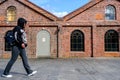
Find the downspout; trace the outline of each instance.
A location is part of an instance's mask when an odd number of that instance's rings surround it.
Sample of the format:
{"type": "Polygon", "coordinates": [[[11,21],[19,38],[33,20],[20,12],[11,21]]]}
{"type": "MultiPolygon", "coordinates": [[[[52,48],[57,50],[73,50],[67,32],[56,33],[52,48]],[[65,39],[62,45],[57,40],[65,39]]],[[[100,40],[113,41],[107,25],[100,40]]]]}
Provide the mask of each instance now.
{"type": "Polygon", "coordinates": [[[94,57],[95,51],[94,52],[94,47],[96,47],[96,41],[95,43],[96,34],[94,33],[97,33],[96,30],[97,27],[95,23],[93,23],[91,27],[91,57],[94,57]]]}
{"type": "Polygon", "coordinates": [[[93,55],[93,45],[94,47],[93,43],[94,39],[93,41],[93,26],[91,26],[91,57],[95,57],[93,55]]]}
{"type": "Polygon", "coordinates": [[[59,36],[60,28],[60,24],[58,24],[57,29],[57,58],[59,58],[59,36]]]}
{"type": "Polygon", "coordinates": [[[57,58],[59,57],[59,38],[58,40],[59,36],[59,31],[58,30],[59,30],[57,25],[57,58]]]}
{"type": "MultiPolygon", "coordinates": [[[[119,39],[119,52],[120,54],[120,28],[118,29],[119,39]]],[[[120,55],[119,55],[119,56],[120,56],[120,55]]]]}

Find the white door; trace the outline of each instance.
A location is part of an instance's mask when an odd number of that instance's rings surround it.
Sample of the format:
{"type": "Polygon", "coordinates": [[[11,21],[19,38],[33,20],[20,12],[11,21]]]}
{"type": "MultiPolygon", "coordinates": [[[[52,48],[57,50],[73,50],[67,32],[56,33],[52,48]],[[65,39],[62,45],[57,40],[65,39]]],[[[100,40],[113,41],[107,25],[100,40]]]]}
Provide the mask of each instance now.
{"type": "Polygon", "coordinates": [[[37,57],[50,57],[50,35],[48,31],[44,30],[40,31],[37,35],[37,57]]]}

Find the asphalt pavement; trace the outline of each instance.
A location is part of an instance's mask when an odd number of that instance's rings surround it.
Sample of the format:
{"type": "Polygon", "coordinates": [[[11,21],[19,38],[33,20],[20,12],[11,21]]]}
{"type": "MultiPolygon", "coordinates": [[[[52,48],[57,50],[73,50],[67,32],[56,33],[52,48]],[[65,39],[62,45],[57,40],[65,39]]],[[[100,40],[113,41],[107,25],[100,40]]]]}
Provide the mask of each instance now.
{"type": "MultiPolygon", "coordinates": [[[[29,62],[30,65],[33,70],[37,70],[39,72],[33,76],[28,77],[23,66],[22,61],[21,59],[18,59],[13,66],[10,72],[13,76],[12,78],[6,78],[0,77],[0,80],[120,80],[120,58],[79,58],[75,59],[30,59],[29,62]]],[[[2,74],[5,67],[9,60],[10,59],[0,59],[0,75],[2,74]]]]}

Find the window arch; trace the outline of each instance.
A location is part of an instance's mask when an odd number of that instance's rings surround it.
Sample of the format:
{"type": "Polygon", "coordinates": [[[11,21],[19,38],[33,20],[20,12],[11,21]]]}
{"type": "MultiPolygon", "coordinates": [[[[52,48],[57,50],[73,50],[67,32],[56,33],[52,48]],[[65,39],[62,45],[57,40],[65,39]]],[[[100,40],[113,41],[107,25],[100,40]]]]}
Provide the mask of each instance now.
{"type": "Polygon", "coordinates": [[[119,36],[118,32],[117,32],[114,30],[108,30],[105,35],[105,51],[119,51],[119,36]]]}
{"type": "Polygon", "coordinates": [[[107,7],[106,5],[105,14],[105,19],[108,20],[115,20],[116,18],[116,10],[114,6],[110,5],[108,5],[107,7]]]}
{"type": "Polygon", "coordinates": [[[16,7],[12,6],[10,6],[9,8],[8,6],[7,13],[7,21],[15,21],[16,19],[16,7]]]}
{"type": "MultiPolygon", "coordinates": [[[[7,42],[5,38],[5,51],[11,51],[12,49],[7,42]]],[[[5,33],[7,34],[9,32],[11,32],[11,30],[10,30],[5,33]]],[[[5,36],[6,36],[6,35],[5,34],[5,36]]]]}
{"type": "Polygon", "coordinates": [[[71,51],[84,51],[84,36],[83,32],[80,31],[80,30],[76,30],[72,32],[71,37],[71,51]]]}

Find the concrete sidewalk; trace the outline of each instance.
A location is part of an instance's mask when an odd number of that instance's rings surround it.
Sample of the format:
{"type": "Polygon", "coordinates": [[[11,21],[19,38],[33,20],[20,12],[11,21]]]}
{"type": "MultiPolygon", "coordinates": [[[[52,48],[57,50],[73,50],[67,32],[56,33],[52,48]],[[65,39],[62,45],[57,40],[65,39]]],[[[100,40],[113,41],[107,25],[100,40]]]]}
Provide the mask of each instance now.
{"type": "MultiPolygon", "coordinates": [[[[84,58],[80,59],[37,59],[29,60],[30,65],[33,70],[37,70],[39,72],[35,75],[30,77],[26,76],[26,73],[22,64],[21,58],[20,60],[19,58],[13,66],[10,74],[14,75],[13,76],[13,78],[6,78],[0,77],[0,80],[120,80],[120,58],[84,58]]],[[[0,75],[2,74],[5,67],[8,61],[8,59],[0,59],[0,75]]]]}

